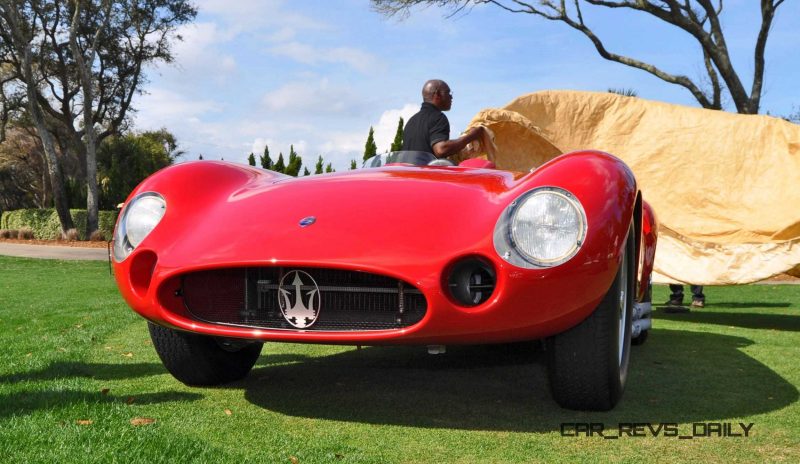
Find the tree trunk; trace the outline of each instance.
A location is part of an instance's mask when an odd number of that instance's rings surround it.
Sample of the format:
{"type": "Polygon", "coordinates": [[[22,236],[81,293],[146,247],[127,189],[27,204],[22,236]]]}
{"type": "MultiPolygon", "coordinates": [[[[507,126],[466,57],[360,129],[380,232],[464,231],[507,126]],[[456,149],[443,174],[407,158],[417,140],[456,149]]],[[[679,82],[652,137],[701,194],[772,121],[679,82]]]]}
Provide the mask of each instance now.
{"type": "Polygon", "coordinates": [[[87,189],[87,217],[86,236],[88,240],[94,232],[98,230],[99,226],[98,212],[99,206],[97,175],[96,152],[94,139],[90,142],[87,141],[87,171],[86,175],[87,189]]]}
{"type": "Polygon", "coordinates": [[[45,125],[44,116],[37,100],[37,91],[32,69],[30,44],[26,44],[23,50],[23,69],[28,101],[28,108],[43,146],[47,170],[52,188],[54,204],[61,226],[62,236],[66,236],[67,230],[75,228],[69,211],[60,163],[56,155],[52,135],[45,125]]]}
{"type": "Polygon", "coordinates": [[[83,115],[85,131],[86,180],[87,188],[87,213],[86,236],[88,240],[99,227],[98,212],[99,203],[98,192],[96,155],[97,135],[95,130],[93,108],[94,104],[93,85],[91,72],[100,36],[110,18],[111,2],[105,1],[105,15],[102,23],[96,31],[86,59],[79,47],[77,37],[77,31],[80,14],[80,2],[76,2],[70,29],[70,47],[77,64],[78,73],[83,93],[83,115]]]}

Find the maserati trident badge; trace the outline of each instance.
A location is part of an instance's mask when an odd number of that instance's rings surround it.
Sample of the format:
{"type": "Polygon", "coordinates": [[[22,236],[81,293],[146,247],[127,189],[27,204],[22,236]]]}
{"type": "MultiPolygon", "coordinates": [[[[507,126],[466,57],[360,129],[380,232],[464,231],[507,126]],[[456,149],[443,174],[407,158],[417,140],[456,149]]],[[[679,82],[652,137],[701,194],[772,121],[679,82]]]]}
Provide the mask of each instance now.
{"type": "Polygon", "coordinates": [[[317,217],[313,216],[309,216],[300,220],[299,225],[302,227],[306,227],[311,225],[315,223],[317,217]]]}
{"type": "Polygon", "coordinates": [[[314,280],[307,272],[295,270],[285,274],[280,281],[278,289],[279,293],[278,297],[280,309],[286,321],[294,327],[301,329],[307,328],[313,325],[319,316],[320,300],[319,288],[314,280]]]}

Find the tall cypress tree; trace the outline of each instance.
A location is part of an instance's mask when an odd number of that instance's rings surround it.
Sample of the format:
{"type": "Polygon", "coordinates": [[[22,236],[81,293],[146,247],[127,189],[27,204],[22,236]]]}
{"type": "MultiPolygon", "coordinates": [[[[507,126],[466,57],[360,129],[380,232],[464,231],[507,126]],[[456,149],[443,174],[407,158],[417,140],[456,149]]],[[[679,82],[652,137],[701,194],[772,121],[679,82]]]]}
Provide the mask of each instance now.
{"type": "Polygon", "coordinates": [[[355,160],[351,160],[350,169],[350,170],[354,170],[357,169],[357,165],[355,160]]]}
{"type": "Polygon", "coordinates": [[[325,170],[326,173],[336,172],[335,171],[332,167],[332,164],[330,163],[329,162],[325,170]]]}
{"type": "Polygon", "coordinates": [[[404,121],[402,117],[400,117],[396,133],[392,144],[391,145],[390,152],[398,151],[402,150],[402,143],[404,127],[404,121]]]}
{"type": "Polygon", "coordinates": [[[309,176],[310,174],[310,173],[307,167],[304,168],[303,176],[309,176]]]}
{"type": "Polygon", "coordinates": [[[260,156],[260,161],[262,168],[267,169],[273,169],[273,163],[269,155],[269,150],[267,145],[265,145],[264,151],[264,155],[260,156]]]}
{"type": "Polygon", "coordinates": [[[277,161],[273,166],[273,170],[277,172],[284,173],[286,169],[286,167],[282,153],[283,152],[279,152],[279,157],[277,161]]]}
{"type": "Polygon", "coordinates": [[[250,153],[249,157],[248,158],[248,164],[251,166],[256,166],[256,162],[255,157],[253,153],[250,153]]]}
{"type": "Polygon", "coordinates": [[[294,150],[291,144],[288,163],[285,170],[286,174],[296,177],[299,173],[302,165],[302,160],[300,156],[294,150]]]}
{"type": "Polygon", "coordinates": [[[365,149],[363,157],[363,161],[377,154],[377,146],[374,140],[374,130],[372,126],[370,126],[368,137],[365,145],[365,149]]]}
{"type": "Polygon", "coordinates": [[[319,155],[315,168],[315,170],[314,174],[322,174],[324,168],[323,159],[322,155],[319,155]]]}

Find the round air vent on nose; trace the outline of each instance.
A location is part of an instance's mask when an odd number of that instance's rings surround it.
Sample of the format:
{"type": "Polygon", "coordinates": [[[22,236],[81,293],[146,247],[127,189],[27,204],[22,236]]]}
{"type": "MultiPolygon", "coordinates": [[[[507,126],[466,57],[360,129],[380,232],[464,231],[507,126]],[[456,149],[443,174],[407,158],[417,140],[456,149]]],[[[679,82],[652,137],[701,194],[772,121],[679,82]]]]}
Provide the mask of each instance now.
{"type": "Polygon", "coordinates": [[[476,306],[488,300],[494,291],[496,282],[496,275],[492,266],[488,261],[475,257],[470,257],[458,262],[453,266],[448,279],[448,290],[452,298],[460,304],[469,307],[476,306]]]}

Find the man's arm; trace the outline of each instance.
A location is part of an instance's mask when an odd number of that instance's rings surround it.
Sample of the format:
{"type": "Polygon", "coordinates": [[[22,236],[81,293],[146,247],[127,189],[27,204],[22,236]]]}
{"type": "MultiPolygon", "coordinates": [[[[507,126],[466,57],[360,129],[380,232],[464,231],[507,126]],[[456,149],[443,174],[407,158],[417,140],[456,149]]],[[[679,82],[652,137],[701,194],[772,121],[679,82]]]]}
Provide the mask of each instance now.
{"type": "Polygon", "coordinates": [[[467,144],[479,138],[481,135],[483,128],[479,126],[471,129],[464,135],[456,139],[450,140],[440,141],[434,144],[432,148],[434,155],[438,158],[448,157],[459,152],[466,147],[467,144]]]}

